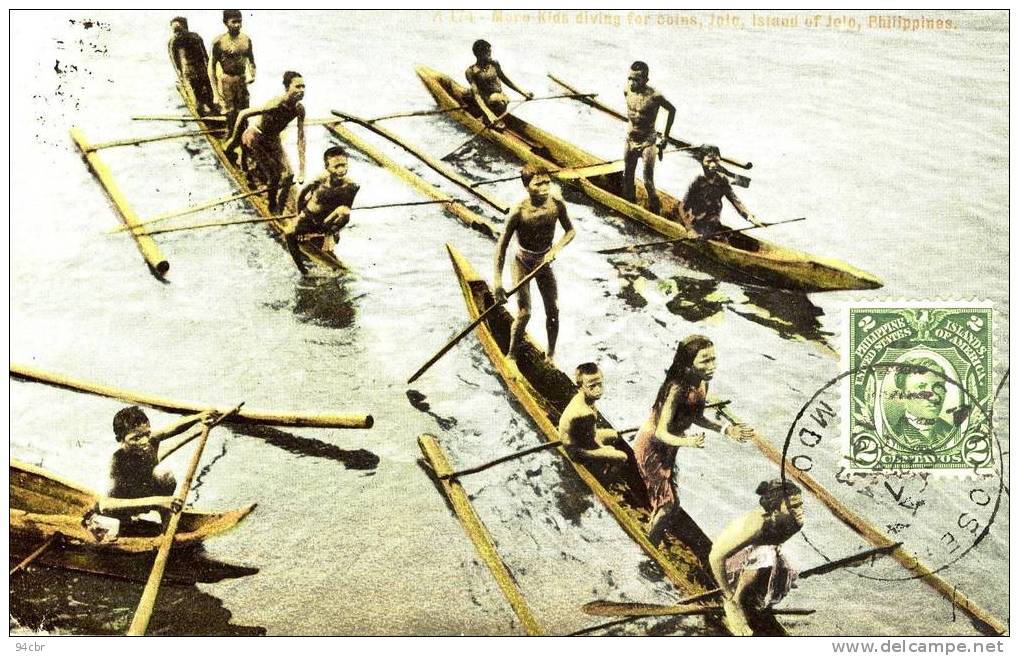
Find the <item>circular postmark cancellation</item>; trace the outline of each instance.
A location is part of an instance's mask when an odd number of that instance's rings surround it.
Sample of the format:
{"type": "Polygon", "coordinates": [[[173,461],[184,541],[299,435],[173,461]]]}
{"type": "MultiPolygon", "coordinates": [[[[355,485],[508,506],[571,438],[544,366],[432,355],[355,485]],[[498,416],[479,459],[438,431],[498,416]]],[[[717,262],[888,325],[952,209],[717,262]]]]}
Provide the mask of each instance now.
{"type": "Polygon", "coordinates": [[[880,559],[854,572],[863,577],[887,580],[904,580],[929,576],[945,570],[965,556],[986,536],[996,516],[1004,484],[1002,451],[993,431],[992,309],[968,304],[897,305],[850,308],[843,354],[846,370],[822,386],[797,413],[787,433],[782,460],[782,476],[806,487],[826,505],[830,513],[812,528],[809,516],[802,535],[821,556],[819,533],[834,530],[828,518],[836,517],[858,534],[854,543],[843,543],[846,554],[883,539],[902,543],[899,557],[880,559]]]}

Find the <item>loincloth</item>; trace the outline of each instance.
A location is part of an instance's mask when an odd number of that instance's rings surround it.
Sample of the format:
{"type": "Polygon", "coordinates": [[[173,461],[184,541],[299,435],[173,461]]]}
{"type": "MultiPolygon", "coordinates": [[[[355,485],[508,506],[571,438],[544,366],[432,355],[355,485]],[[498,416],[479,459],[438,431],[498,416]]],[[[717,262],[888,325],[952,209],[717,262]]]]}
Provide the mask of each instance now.
{"type": "Polygon", "coordinates": [[[250,103],[250,97],[245,75],[231,75],[223,74],[219,78],[220,95],[224,104],[224,112],[229,113],[233,112],[237,113],[249,107],[250,103]]]}
{"type": "Polygon", "coordinates": [[[542,251],[532,251],[519,246],[516,255],[516,260],[521,268],[521,276],[527,275],[540,266],[550,249],[546,249],[542,251]]]}
{"type": "Polygon", "coordinates": [[[242,142],[254,159],[259,170],[267,181],[278,180],[290,174],[291,170],[288,159],[284,150],[279,136],[267,137],[257,126],[251,125],[244,132],[242,136],[242,142]]]}
{"type": "Polygon", "coordinates": [[[761,607],[772,606],[782,600],[791,589],[797,577],[798,573],[792,566],[779,547],[775,545],[751,545],[730,556],[725,562],[726,576],[734,587],[742,572],[748,570],[770,569],[766,583],[761,589],[753,591],[754,602],[761,607]]]}

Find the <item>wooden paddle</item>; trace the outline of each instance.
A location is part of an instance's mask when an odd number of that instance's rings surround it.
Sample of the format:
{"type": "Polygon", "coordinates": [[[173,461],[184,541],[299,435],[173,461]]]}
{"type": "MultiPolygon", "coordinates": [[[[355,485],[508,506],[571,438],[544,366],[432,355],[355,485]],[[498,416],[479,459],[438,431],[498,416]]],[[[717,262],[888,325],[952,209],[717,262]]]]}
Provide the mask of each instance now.
{"type": "Polygon", "coordinates": [[[138,235],[151,236],[162,234],[202,229],[215,227],[272,222],[287,220],[295,218],[298,214],[288,214],[267,218],[243,219],[212,222],[148,231],[136,232],[132,234],[138,235]]]}
{"type": "Polygon", "coordinates": [[[141,115],[130,117],[135,121],[163,121],[186,122],[225,122],[227,117],[221,116],[208,116],[202,117],[184,116],[162,115],[141,115]]]}
{"type": "Polygon", "coordinates": [[[592,98],[598,94],[592,93],[584,94],[576,93],[561,94],[529,98],[525,98],[510,104],[504,112],[482,128],[474,133],[471,137],[450,151],[440,159],[445,160],[465,147],[474,141],[485,132],[499,124],[500,121],[510,115],[511,111],[517,107],[527,102],[564,98],[588,97],[592,98]]]}
{"type": "MultiPolygon", "coordinates": [[[[615,617],[632,617],[660,616],[676,614],[687,614],[691,605],[710,598],[721,592],[721,588],[716,588],[683,599],[674,605],[665,605],[642,603],[599,601],[590,602],[581,607],[588,615],[615,617]]],[[[902,542],[882,547],[866,550],[838,560],[829,562],[801,572],[797,578],[803,579],[827,573],[868,559],[888,554],[901,546],[902,542]]]]}
{"type": "Polygon", "coordinates": [[[695,241],[706,241],[722,235],[736,233],[745,232],[751,230],[806,220],[806,216],[798,218],[766,223],[735,229],[727,229],[702,235],[650,242],[621,247],[599,250],[595,251],[600,254],[612,254],[628,252],[634,252],[640,249],[657,246],[664,245],[695,241]]]}
{"type": "Polygon", "coordinates": [[[63,537],[61,533],[57,532],[52,535],[40,546],[14,567],[10,569],[9,575],[13,575],[20,570],[25,568],[61,539],[63,537]]]}
{"type": "MultiPolygon", "coordinates": [[[[578,90],[564,81],[549,73],[547,76],[558,85],[570,91],[578,94],[576,97],[587,104],[599,110],[624,122],[628,122],[627,116],[615,110],[592,98],[588,100],[583,100],[584,94],[579,94],[578,90]]],[[[754,166],[752,162],[746,162],[721,155],[720,159],[725,162],[743,169],[750,169],[754,166]]],[[[669,136],[668,143],[680,147],[692,147],[691,143],[669,136]]]]}
{"type": "Polygon", "coordinates": [[[532,271],[521,279],[518,283],[505,293],[505,298],[497,301],[448,342],[407,380],[407,384],[411,384],[416,380],[457,343],[464,337],[471,332],[497,308],[505,304],[511,296],[530,282],[541,270],[552,262],[553,260],[544,261],[532,271]]]}
{"type": "Polygon", "coordinates": [[[564,443],[560,440],[555,440],[518,451],[498,458],[483,464],[460,470],[444,473],[439,475],[439,479],[448,479],[457,478],[483,471],[500,464],[528,455],[561,446],[564,443]]]}
{"type": "Polygon", "coordinates": [[[144,635],[151,617],[174,538],[177,531],[184,504],[190,491],[191,482],[197,471],[200,459],[208,438],[209,433],[213,427],[240,411],[243,402],[201,428],[202,429],[186,473],[175,496],[171,515],[163,534],[161,543],[140,601],[126,635],[137,636],[144,635]]]}
{"type": "MultiPolygon", "coordinates": [[[[158,215],[139,223],[135,224],[134,228],[155,224],[172,218],[176,218],[226,204],[237,200],[241,200],[268,191],[269,187],[262,187],[252,191],[244,192],[218,198],[196,205],[158,215]]],[[[133,228],[126,225],[122,225],[107,232],[110,234],[127,231],[133,228]]]]}
{"type": "Polygon", "coordinates": [[[145,137],[124,139],[98,143],[90,145],[87,151],[88,153],[103,149],[161,141],[220,133],[224,132],[226,129],[214,129],[210,130],[198,130],[166,134],[145,137]]]}

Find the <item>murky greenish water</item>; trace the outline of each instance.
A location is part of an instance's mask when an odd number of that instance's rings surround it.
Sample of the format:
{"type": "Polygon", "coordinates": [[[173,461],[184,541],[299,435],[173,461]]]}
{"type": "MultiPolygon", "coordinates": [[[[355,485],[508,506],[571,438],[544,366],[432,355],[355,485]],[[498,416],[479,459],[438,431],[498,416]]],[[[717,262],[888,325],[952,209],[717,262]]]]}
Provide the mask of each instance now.
{"type": "MultiPolygon", "coordinates": [[[[374,430],[214,431],[194,502],[220,510],[257,502],[258,509],[236,530],[207,544],[209,557],[259,569],[255,575],[163,591],[150,632],[162,634],[518,634],[522,629],[420,462],[416,437],[435,433],[457,468],[540,442],[535,426],[506,393],[475,339],[465,339],[409,390],[403,380],[465,323],[465,311],[443,247],[452,242],[487,276],[493,244],[429,205],[355,214],[337,250],[352,272],[339,278],[302,279],[261,225],[172,234],[158,240],[171,263],[170,284],[154,281],[128,238],[103,234],[119,221],[73,148],[67,129],[75,124],[95,141],[181,129],[179,125],[132,122],[131,115],[182,112],[166,59],[169,12],[12,14],[12,165],[10,297],[10,360],[96,381],[181,399],[284,410],[372,412],[374,430]]],[[[579,235],[556,264],[562,299],[561,367],[598,359],[607,377],[603,413],[620,428],[642,422],[678,339],[694,332],[710,335],[720,354],[714,390],[778,446],[806,398],[838,373],[841,307],[862,299],[985,299],[996,306],[997,376],[1008,368],[1007,14],[956,14],[961,29],[923,32],[635,27],[579,23],[493,22],[492,12],[334,13],[258,11],[244,15],[259,63],[254,101],[276,94],[283,70],[299,70],[307,79],[309,117],[324,117],[332,107],[370,116],[434,106],[413,70],[423,63],[461,78],[474,38],[486,37],[513,80],[541,95],[555,92],[544,73],[555,72],[618,108],[628,65],[635,57],[649,61],[653,83],[678,105],[675,133],[755,162],[752,185],[741,197],[765,221],[807,216],[809,221],[769,229],[768,240],[853,263],[885,280],[883,290],[806,296],[734,283],[678,252],[604,257],[594,251],[655,236],[567,194],[579,235]]],[[[464,484],[538,619],[549,633],[568,633],[596,623],[579,606],[596,598],[664,602],[680,598],[555,454],[546,452],[471,477],[464,484]]],[[[881,582],[845,571],[802,582],[788,604],[818,611],[785,623],[796,634],[970,634],[974,630],[950,603],[917,582],[881,582]]],[[[11,455],[102,490],[114,444],[109,421],[121,403],[13,381],[10,388],[11,455]]],[[[141,586],[36,568],[11,582],[11,630],[117,634],[125,629],[141,586]]],[[[149,216],[233,191],[201,137],[105,151],[102,155],[138,214],[149,216]]],[[[754,486],[779,469],[750,447],[710,437],[709,448],[680,462],[685,505],[709,535],[755,503],[754,486]]],[[[942,575],[997,616],[1007,618],[1008,494],[986,539],[942,575]]],[[[622,125],[575,102],[522,104],[517,114],[607,159],[618,158],[622,125]]],[[[392,121],[390,127],[433,154],[446,153],[467,135],[443,116],[392,121]]],[[[365,204],[420,199],[389,173],[356,156],[351,168],[365,204]]],[[[806,511],[812,545],[833,558],[863,545],[809,496],[806,511]]],[[[478,178],[512,175],[518,164],[486,143],[476,143],[456,163],[478,178]]],[[[659,187],[680,193],[698,171],[694,162],[674,156],[659,167],[659,187]]],[[[702,620],[654,621],[620,626],[615,633],[704,633],[702,620]]],[[[330,137],[322,127],[309,127],[309,173],[315,174],[330,137]]],[[[216,12],[190,12],[191,27],[208,39],[222,29],[216,12]]],[[[239,203],[192,217],[197,221],[248,217],[252,210],[239,203]]],[[[797,537],[788,550],[805,568],[821,562],[815,549],[797,537]]],[[[998,405],[1002,451],[1008,452],[1006,385],[998,405]]],[[[488,188],[509,202],[522,197],[518,182],[488,188]]]]}

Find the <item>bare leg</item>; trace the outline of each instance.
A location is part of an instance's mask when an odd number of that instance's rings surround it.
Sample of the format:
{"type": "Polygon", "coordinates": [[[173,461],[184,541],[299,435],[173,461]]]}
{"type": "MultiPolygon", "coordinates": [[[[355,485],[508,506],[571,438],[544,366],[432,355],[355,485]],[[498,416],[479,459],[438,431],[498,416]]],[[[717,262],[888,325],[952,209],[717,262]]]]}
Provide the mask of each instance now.
{"type": "Polygon", "coordinates": [[[664,538],[665,533],[672,521],[672,517],[675,506],[675,502],[671,502],[658,508],[652,516],[649,523],[648,536],[649,540],[657,546],[661,544],[664,538]]]}
{"type": "Polygon", "coordinates": [[[659,214],[661,207],[654,183],[654,171],[657,154],[657,146],[651,145],[643,150],[642,157],[644,164],[644,183],[648,198],[648,209],[654,213],[659,214]]]}
{"type": "MultiPolygon", "coordinates": [[[[509,348],[507,353],[510,360],[515,360],[516,348],[523,339],[531,313],[530,282],[517,291],[518,313],[512,324],[509,348]]],[[[512,277],[514,286],[518,284],[521,279],[527,275],[518,260],[514,257],[511,264],[512,277]]]]}
{"type": "Polygon", "coordinates": [[[536,284],[542,298],[546,316],[546,324],[548,344],[547,357],[551,361],[554,357],[559,329],[559,317],[557,285],[555,277],[550,265],[544,268],[535,278],[536,284]]]}
{"type": "Polygon", "coordinates": [[[635,179],[636,163],[640,156],[639,152],[637,152],[630,148],[629,141],[624,146],[624,163],[623,184],[621,192],[622,197],[631,201],[635,200],[635,179]]]}

